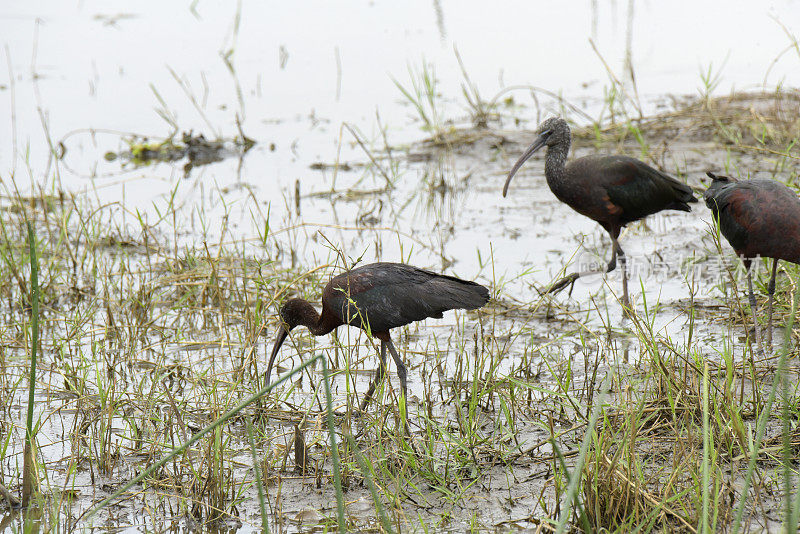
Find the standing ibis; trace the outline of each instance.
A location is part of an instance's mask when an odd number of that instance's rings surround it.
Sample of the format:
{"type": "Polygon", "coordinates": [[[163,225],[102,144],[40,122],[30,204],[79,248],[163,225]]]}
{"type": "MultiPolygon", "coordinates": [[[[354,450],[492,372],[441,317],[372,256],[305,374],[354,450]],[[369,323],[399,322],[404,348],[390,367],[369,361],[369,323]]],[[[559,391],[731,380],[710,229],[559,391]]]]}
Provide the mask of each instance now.
{"type": "MultiPolygon", "coordinates": [[[[604,273],[615,270],[617,255],[620,260],[623,284],[623,306],[629,310],[630,306],[627,287],[625,254],[618,242],[621,228],[629,223],[666,209],[685,211],[692,211],[688,203],[697,202],[690,187],[634,158],[615,155],[589,155],[566,163],[571,141],[571,133],[566,121],[558,117],[545,120],[539,127],[536,140],[522,155],[508,174],[503,190],[505,198],[512,178],[524,163],[541,147],[546,146],[545,173],[547,184],[556,197],[579,213],[597,221],[609,234],[612,241],[612,257],[604,273]]],[[[554,283],[547,292],[556,292],[573,283],[580,277],[597,271],[572,273],[554,283]]]]}
{"type": "Polygon", "coordinates": [[[280,348],[291,330],[297,326],[306,326],[314,336],[324,335],[345,324],[361,328],[381,341],[380,364],[369,390],[361,405],[362,411],[385,374],[387,347],[396,365],[403,395],[407,398],[406,368],[390,337],[390,330],[426,318],[442,318],[443,312],[453,309],[478,309],[489,301],[488,289],[477,283],[439,274],[404,264],[383,262],[365,265],[337,275],[328,283],[323,292],[321,314],[306,300],[295,298],[288,300],[280,309],[281,325],[269,361],[266,373],[268,384],[273,365],[280,348]]]}
{"type": "Polygon", "coordinates": [[[771,349],[773,300],[778,259],[800,264],[800,198],[788,187],[776,181],[761,179],[741,181],[707,172],[712,182],[704,194],[705,203],[719,222],[720,231],[743,261],[747,274],[750,306],[754,317],[756,339],[760,350],[764,354],[756,313],[756,303],[753,291],[751,267],[752,260],[759,257],[773,258],[770,282],[768,286],[768,317],[767,344],[771,349]]]}

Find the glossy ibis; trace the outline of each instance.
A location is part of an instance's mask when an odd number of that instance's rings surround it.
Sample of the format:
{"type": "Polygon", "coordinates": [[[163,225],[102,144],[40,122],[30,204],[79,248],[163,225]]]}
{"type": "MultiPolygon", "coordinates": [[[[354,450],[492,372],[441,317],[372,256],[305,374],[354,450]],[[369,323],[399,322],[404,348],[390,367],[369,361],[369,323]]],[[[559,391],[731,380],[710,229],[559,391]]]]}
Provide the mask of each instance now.
{"type": "Polygon", "coordinates": [[[453,309],[478,309],[489,301],[488,289],[476,283],[402,264],[381,262],[365,265],[337,275],[328,283],[323,292],[321,314],[306,300],[296,298],[288,300],[280,309],[281,325],[269,361],[266,373],[268,384],[275,359],[290,330],[298,326],[305,326],[316,336],[325,335],[342,325],[349,324],[369,332],[381,341],[380,364],[370,388],[361,405],[363,410],[386,371],[386,350],[390,351],[396,365],[403,395],[407,398],[406,368],[390,337],[390,330],[426,318],[442,318],[443,312],[453,309]]]}
{"type": "Polygon", "coordinates": [[[742,181],[708,172],[713,181],[704,194],[705,203],[719,222],[720,231],[743,261],[747,274],[750,306],[754,317],[756,339],[760,350],[764,354],[756,313],[756,304],[752,283],[751,263],[753,259],[760,257],[773,258],[770,282],[768,286],[768,315],[767,346],[772,347],[772,321],[773,301],[778,259],[800,264],[800,199],[792,189],[776,181],[761,179],[742,181]]]}
{"type": "Polygon", "coordinates": [[[687,203],[697,202],[690,187],[634,158],[615,155],[589,155],[566,163],[571,141],[570,128],[565,120],[556,117],[545,120],[539,127],[536,140],[522,155],[508,174],[503,190],[505,198],[512,178],[524,163],[541,147],[546,146],[545,173],[547,184],[556,197],[576,211],[599,223],[610,235],[612,242],[612,257],[605,270],[572,273],[554,283],[547,292],[556,292],[575,282],[579,277],[600,272],[612,272],[615,268],[618,255],[621,263],[623,286],[623,307],[630,309],[627,286],[625,254],[618,242],[621,228],[629,223],[666,209],[685,211],[692,210],[687,203]]]}

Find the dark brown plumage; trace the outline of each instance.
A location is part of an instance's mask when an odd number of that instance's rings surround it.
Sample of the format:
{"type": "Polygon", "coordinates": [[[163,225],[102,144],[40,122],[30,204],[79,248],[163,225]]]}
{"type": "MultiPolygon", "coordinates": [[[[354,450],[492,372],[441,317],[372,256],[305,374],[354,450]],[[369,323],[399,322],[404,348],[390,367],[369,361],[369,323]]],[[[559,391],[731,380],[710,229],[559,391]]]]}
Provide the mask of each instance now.
{"type": "Polygon", "coordinates": [[[707,172],[713,182],[704,194],[705,203],[718,221],[721,232],[742,259],[747,271],[750,306],[754,316],[757,343],[763,353],[761,337],[756,318],[756,304],[752,286],[751,264],[753,259],[760,257],[773,258],[772,272],[768,288],[768,318],[767,345],[771,347],[772,337],[772,310],[778,259],[800,264],[800,199],[795,192],[785,185],[773,180],[755,180],[741,181],[707,172]]]}
{"type": "Polygon", "coordinates": [[[383,379],[386,365],[386,350],[390,351],[395,362],[403,393],[406,394],[406,368],[395,348],[390,336],[390,330],[426,318],[441,318],[445,311],[453,309],[478,309],[489,301],[488,289],[476,283],[398,263],[373,263],[356,268],[334,277],[325,287],[322,298],[322,314],[318,313],[310,303],[302,299],[290,299],[281,307],[280,314],[282,323],[268,363],[267,378],[269,383],[272,368],[279,350],[290,330],[297,326],[306,326],[315,336],[326,335],[339,326],[347,324],[363,329],[381,341],[380,365],[375,378],[362,404],[362,410],[374,391],[376,385],[383,379]]]}
{"type": "MultiPolygon", "coordinates": [[[[615,270],[618,254],[621,262],[623,281],[623,305],[629,310],[625,255],[618,242],[621,228],[627,224],[663,210],[692,211],[688,203],[697,202],[690,187],[634,158],[612,155],[592,155],[579,158],[567,164],[566,161],[571,142],[571,133],[566,121],[560,118],[549,118],[540,125],[536,139],[515,164],[509,173],[503,191],[505,197],[511,180],[522,165],[541,147],[546,146],[545,175],[549,187],[556,197],[579,213],[596,221],[608,232],[612,240],[612,257],[604,273],[615,270]]],[[[554,292],[574,283],[580,276],[592,273],[571,273],[552,285],[547,292],[554,292]]]]}

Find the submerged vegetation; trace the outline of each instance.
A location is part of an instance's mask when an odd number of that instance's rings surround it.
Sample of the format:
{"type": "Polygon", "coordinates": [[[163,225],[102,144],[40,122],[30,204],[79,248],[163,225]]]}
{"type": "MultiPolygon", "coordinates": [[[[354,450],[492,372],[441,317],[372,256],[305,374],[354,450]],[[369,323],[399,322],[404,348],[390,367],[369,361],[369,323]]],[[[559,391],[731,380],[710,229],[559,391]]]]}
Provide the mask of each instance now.
{"type": "Polygon", "coordinates": [[[122,160],[123,164],[129,163],[135,166],[142,166],[151,164],[155,162],[175,162],[185,158],[188,162],[183,166],[186,177],[194,167],[221,161],[226,157],[237,156],[241,157],[255,145],[254,141],[243,134],[239,137],[229,141],[222,140],[210,141],[205,138],[203,134],[196,135],[191,132],[184,132],[181,136],[181,141],[175,141],[173,136],[159,142],[150,142],[146,139],[133,138],[125,140],[130,150],[118,153],[109,150],[104,156],[107,161],[122,160]]]}

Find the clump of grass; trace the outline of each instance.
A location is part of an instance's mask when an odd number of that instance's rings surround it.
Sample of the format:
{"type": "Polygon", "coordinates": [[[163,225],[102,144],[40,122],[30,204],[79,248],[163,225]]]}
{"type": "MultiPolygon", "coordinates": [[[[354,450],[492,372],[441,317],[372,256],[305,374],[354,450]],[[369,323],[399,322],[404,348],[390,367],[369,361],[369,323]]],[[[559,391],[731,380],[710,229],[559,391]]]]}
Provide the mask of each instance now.
{"type": "Polygon", "coordinates": [[[454,52],[463,77],[463,81],[461,86],[463,95],[466,102],[472,124],[476,128],[487,128],[491,122],[498,119],[498,115],[497,108],[499,104],[496,100],[486,101],[481,98],[477,85],[471,80],[457,48],[454,45],[454,52]]]}
{"type": "Polygon", "coordinates": [[[436,75],[433,65],[423,60],[421,67],[417,70],[409,65],[408,70],[409,79],[408,86],[404,85],[394,78],[393,81],[402,94],[415,110],[419,119],[422,123],[422,128],[432,136],[434,141],[440,141],[444,139],[444,129],[441,116],[440,94],[438,92],[436,75]]]}

